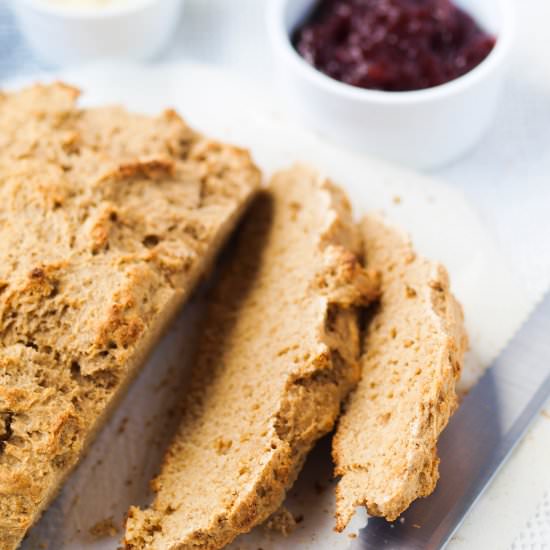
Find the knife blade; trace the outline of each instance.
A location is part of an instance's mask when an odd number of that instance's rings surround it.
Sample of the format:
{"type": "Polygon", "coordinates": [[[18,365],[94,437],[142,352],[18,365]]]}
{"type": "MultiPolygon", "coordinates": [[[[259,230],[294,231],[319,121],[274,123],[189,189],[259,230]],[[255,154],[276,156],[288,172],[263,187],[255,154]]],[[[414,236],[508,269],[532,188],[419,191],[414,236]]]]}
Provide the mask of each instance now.
{"type": "Polygon", "coordinates": [[[390,550],[433,550],[443,548],[450,540],[470,510],[507,459],[547,400],[550,396],[550,293],[548,293],[473,389],[465,398],[443,433],[438,446],[440,458],[440,480],[435,492],[429,498],[417,500],[398,521],[390,523],[381,518],[369,518],[367,526],[361,531],[356,543],[358,548],[365,550],[384,548],[390,550]]]}

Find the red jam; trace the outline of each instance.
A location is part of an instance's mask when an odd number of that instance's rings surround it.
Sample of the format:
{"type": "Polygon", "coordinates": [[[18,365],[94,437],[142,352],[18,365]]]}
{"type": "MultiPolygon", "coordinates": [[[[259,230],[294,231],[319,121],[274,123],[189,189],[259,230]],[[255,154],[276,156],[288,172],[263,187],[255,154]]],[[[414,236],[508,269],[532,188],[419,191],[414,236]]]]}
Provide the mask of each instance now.
{"type": "Polygon", "coordinates": [[[495,45],[495,38],[484,31],[472,17],[448,0],[321,0],[308,18],[294,33],[293,42],[298,52],[312,65],[327,75],[344,83],[363,88],[390,91],[405,91],[425,89],[450,81],[472,70],[487,57],[495,45]]]}

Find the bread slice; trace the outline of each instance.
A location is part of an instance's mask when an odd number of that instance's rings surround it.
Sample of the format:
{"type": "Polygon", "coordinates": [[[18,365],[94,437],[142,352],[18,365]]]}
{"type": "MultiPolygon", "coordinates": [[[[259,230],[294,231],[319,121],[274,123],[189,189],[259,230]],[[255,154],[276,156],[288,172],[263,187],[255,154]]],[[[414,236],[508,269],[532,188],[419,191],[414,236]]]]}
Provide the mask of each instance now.
{"type": "Polygon", "coordinates": [[[344,530],[358,505],[364,505],[370,514],[393,521],[417,498],[427,496],[434,490],[438,477],[437,440],[456,407],[455,385],[459,376],[467,341],[463,325],[462,309],[451,293],[447,274],[443,266],[416,255],[408,238],[376,217],[368,215],[361,224],[367,265],[382,274],[382,291],[380,303],[372,313],[364,335],[361,362],[362,378],[357,388],[351,395],[339,423],[333,443],[333,456],[340,481],[337,486],[337,530],[344,530]]]}
{"type": "Polygon", "coordinates": [[[355,306],[370,301],[375,287],[358,262],[359,236],[351,217],[349,202],[341,191],[305,167],[297,167],[275,175],[269,187],[252,206],[239,237],[234,254],[211,298],[189,391],[186,396],[184,416],[154,486],[156,498],[148,510],[130,509],[126,530],[126,547],[133,550],[218,549],[264,520],[279,508],[314,442],[333,427],[342,399],[357,381],[359,340],[355,306]]]}
{"type": "Polygon", "coordinates": [[[25,533],[56,494],[166,326],[201,277],[259,185],[261,176],[245,151],[207,140],[194,132],[171,110],[157,117],[133,115],[120,108],[79,109],[74,105],[79,92],[59,83],[0,96],[0,176],[0,549],[15,549],[25,533]]]}

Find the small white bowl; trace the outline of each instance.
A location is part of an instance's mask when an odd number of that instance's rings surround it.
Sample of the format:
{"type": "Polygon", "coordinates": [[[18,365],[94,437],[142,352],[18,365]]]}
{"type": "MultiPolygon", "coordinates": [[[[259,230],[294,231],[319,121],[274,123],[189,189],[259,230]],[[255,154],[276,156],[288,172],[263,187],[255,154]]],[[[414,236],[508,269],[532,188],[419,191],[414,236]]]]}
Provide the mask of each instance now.
{"type": "Polygon", "coordinates": [[[106,58],[118,58],[135,61],[143,61],[156,55],[167,43],[174,33],[180,19],[183,0],[130,0],[114,2],[112,6],[92,6],[76,7],[43,0],[12,0],[12,6],[20,27],[27,40],[38,56],[51,65],[58,66],[74,65],[106,58]]]}
{"type": "Polygon", "coordinates": [[[291,110],[309,126],[323,135],[348,147],[417,168],[433,168],[447,163],[457,158],[474,146],[489,126],[495,113],[498,97],[502,87],[505,63],[513,38],[513,13],[510,0],[457,0],[457,4],[471,14],[488,31],[497,37],[496,46],[483,62],[467,74],[445,84],[428,89],[408,92],[388,92],[362,89],[345,84],[326,76],[304,60],[292,45],[290,35],[314,5],[315,0],[271,0],[267,15],[268,30],[278,72],[279,87],[291,110]]]}

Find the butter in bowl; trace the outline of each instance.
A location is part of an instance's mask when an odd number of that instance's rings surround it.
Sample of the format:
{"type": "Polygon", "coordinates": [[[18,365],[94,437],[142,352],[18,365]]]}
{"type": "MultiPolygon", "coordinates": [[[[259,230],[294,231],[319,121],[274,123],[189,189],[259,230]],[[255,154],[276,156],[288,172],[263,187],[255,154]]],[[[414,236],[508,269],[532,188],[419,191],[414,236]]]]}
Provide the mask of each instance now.
{"type": "Polygon", "coordinates": [[[57,66],[74,65],[106,58],[115,58],[136,61],[142,61],[154,57],[165,47],[175,31],[180,20],[183,0],[12,0],[12,7],[21,30],[38,57],[50,65],[57,66]]]}

